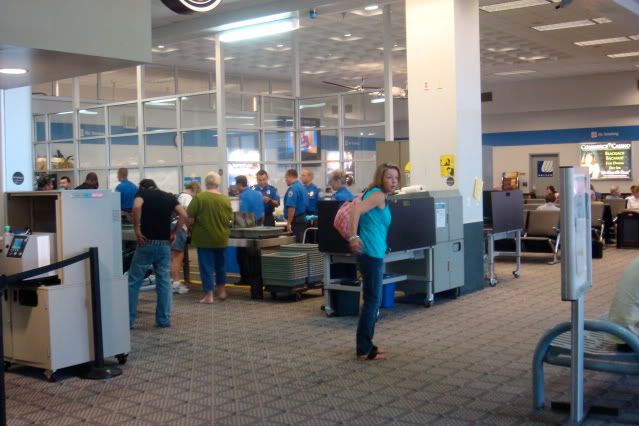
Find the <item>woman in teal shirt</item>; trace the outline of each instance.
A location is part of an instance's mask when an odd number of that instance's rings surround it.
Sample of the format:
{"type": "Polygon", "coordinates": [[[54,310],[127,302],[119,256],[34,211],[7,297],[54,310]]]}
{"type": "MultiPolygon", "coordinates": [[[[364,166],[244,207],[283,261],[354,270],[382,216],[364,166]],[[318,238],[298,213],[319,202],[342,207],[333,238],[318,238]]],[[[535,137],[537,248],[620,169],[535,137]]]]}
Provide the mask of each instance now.
{"type": "Polygon", "coordinates": [[[387,249],[386,240],[387,234],[391,221],[391,214],[386,202],[387,195],[395,191],[399,184],[400,172],[397,166],[385,163],[377,167],[374,179],[362,198],[361,202],[357,203],[352,207],[350,229],[354,232],[359,230],[359,234],[353,233],[349,239],[350,248],[353,252],[358,254],[358,262],[363,279],[362,287],[363,293],[363,304],[358,324],[356,339],[356,352],[359,360],[377,360],[384,359],[384,353],[378,347],[373,344],[373,338],[376,320],[382,297],[382,286],[384,266],[383,259],[387,249]]]}

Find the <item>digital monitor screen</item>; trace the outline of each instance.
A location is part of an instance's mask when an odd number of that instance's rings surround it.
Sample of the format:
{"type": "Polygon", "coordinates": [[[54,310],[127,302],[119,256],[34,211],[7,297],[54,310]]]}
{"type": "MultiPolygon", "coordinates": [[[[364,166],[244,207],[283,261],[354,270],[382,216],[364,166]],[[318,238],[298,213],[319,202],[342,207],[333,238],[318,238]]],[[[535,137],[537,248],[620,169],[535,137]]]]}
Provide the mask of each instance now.
{"type": "Polygon", "coordinates": [[[10,250],[14,251],[19,251],[23,250],[25,246],[28,239],[26,236],[14,236],[13,240],[11,244],[10,250]]]}
{"type": "Polygon", "coordinates": [[[580,166],[588,168],[591,180],[624,179],[631,179],[631,142],[603,142],[601,143],[584,143],[580,144],[580,166]]]}

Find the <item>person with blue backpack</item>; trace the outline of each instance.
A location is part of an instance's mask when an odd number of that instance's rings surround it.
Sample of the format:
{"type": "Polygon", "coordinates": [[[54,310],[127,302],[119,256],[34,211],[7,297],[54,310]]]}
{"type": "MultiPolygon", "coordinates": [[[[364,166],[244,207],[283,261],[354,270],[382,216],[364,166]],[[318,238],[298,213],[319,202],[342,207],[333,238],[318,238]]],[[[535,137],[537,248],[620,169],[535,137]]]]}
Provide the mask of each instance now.
{"type": "Polygon", "coordinates": [[[362,283],[363,303],[358,324],[356,336],[356,354],[358,360],[378,360],[385,359],[384,351],[373,344],[373,339],[378,310],[381,306],[384,265],[383,260],[387,250],[386,240],[389,227],[391,223],[391,213],[387,203],[387,195],[392,193],[399,187],[400,171],[398,167],[384,162],[376,170],[373,181],[358,202],[353,202],[350,208],[350,222],[349,227],[351,234],[348,239],[351,251],[358,255],[358,265],[363,278],[362,283]]]}

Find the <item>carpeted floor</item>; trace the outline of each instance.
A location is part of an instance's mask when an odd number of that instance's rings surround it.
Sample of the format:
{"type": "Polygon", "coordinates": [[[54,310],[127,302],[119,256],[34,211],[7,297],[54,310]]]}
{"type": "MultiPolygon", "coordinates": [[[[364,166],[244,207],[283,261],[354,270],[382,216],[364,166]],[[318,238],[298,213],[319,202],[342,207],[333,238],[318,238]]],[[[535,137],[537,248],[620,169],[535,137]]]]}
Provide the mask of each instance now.
{"type": "MultiPolygon", "coordinates": [[[[122,376],[108,382],[85,381],[65,373],[57,383],[47,383],[36,370],[14,367],[7,374],[8,424],[99,424],[242,425],[246,424],[371,425],[382,424],[459,425],[559,424],[567,420],[567,415],[548,411],[531,413],[531,360],[534,347],[543,331],[570,317],[570,304],[560,301],[560,265],[550,266],[536,259],[525,260],[520,280],[513,279],[511,262],[497,262],[497,274],[501,281],[496,287],[449,301],[438,300],[431,309],[405,303],[384,311],[376,332],[376,343],[388,350],[388,360],[377,362],[354,361],[355,317],[327,318],[320,309],[324,299],[311,293],[300,301],[250,301],[248,288],[231,288],[228,301],[210,306],[198,304],[199,291],[174,297],[173,329],[153,328],[154,293],[143,293],[138,324],[132,332],[132,350],[122,376]]],[[[589,417],[587,424],[610,423],[639,424],[639,378],[587,372],[586,378],[586,401],[622,408],[620,418],[589,417]]],[[[602,260],[594,260],[594,286],[586,298],[586,317],[594,318],[606,313],[622,270],[639,251],[609,249],[602,260]]],[[[546,368],[546,400],[568,400],[569,369],[546,368]]]]}

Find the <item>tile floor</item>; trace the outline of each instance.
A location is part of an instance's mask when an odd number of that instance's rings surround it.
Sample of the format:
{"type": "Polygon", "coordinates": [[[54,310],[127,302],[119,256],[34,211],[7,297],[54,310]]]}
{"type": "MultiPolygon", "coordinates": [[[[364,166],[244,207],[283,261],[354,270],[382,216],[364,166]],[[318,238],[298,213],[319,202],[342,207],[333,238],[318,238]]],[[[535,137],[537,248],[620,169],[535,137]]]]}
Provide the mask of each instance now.
{"type": "MultiPolygon", "coordinates": [[[[354,361],[354,339],[356,323],[355,317],[327,318],[320,309],[322,298],[310,295],[299,302],[250,300],[247,288],[232,288],[228,301],[212,306],[198,305],[199,291],[174,297],[174,328],[162,330],[153,327],[154,293],[143,293],[138,324],[132,332],[132,351],[122,376],[107,382],[86,381],[65,373],[57,383],[47,383],[36,370],[14,367],[7,373],[8,425],[44,424],[223,425],[265,424],[318,425],[374,425],[381,424],[458,425],[561,424],[567,415],[546,410],[540,413],[531,413],[531,355],[537,340],[546,329],[569,318],[570,305],[560,301],[560,265],[550,266],[537,259],[525,260],[520,280],[512,279],[510,262],[498,262],[499,286],[453,300],[440,302],[430,309],[404,303],[384,312],[376,333],[378,344],[389,349],[388,360],[371,364],[354,361]]],[[[593,373],[586,373],[586,397],[589,402],[622,408],[620,418],[590,417],[587,424],[610,423],[639,424],[639,378],[593,373]]],[[[624,265],[639,254],[637,250],[609,249],[602,260],[594,260],[594,286],[586,300],[587,317],[594,318],[606,313],[624,265]]],[[[546,370],[546,399],[567,399],[568,370],[549,366],[546,370]]]]}

